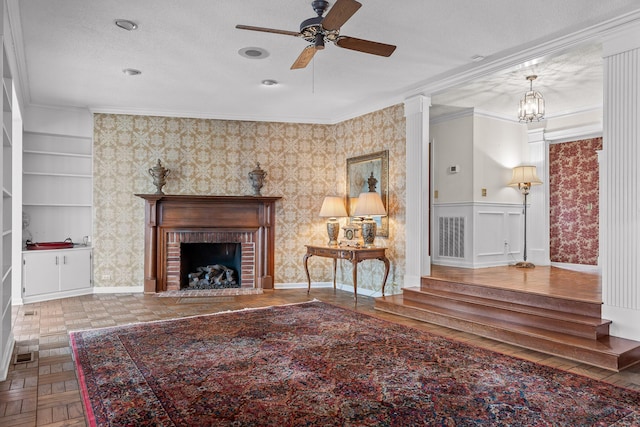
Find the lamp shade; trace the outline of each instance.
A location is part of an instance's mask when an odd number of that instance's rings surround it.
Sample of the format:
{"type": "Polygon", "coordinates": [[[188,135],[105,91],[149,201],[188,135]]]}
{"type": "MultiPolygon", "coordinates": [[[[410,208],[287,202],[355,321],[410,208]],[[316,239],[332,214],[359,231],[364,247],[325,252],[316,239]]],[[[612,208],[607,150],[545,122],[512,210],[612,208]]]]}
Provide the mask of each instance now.
{"type": "Polygon", "coordinates": [[[338,196],[325,196],[320,212],[319,217],[344,217],[348,216],[346,210],[343,198],[338,196]]]}
{"type": "Polygon", "coordinates": [[[358,199],[353,216],[384,216],[387,214],[380,195],[376,192],[364,192],[359,195],[358,199]]]}
{"type": "Polygon", "coordinates": [[[543,183],[538,177],[536,173],[536,166],[525,165],[523,166],[518,166],[513,168],[512,174],[512,178],[508,185],[511,186],[520,186],[526,184],[527,186],[540,185],[543,183]]]}

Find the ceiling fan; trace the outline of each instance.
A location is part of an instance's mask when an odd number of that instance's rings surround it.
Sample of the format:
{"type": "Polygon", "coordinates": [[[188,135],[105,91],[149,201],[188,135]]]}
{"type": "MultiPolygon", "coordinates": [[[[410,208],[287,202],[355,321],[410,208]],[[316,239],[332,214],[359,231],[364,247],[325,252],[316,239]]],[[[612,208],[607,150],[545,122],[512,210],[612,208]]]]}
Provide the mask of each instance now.
{"type": "Polygon", "coordinates": [[[317,50],[323,50],[326,42],[332,42],[339,47],[365,53],[388,57],[394,52],[397,46],[357,38],[340,35],[340,28],[362,5],[356,0],[337,0],[333,6],[324,17],[322,16],[329,6],[328,2],[324,0],[314,0],[311,4],[317,16],[302,21],[299,32],[243,25],[236,25],[236,28],[240,29],[288,35],[302,38],[312,44],[304,49],[292,65],[291,69],[305,68],[314,56],[317,50]]]}

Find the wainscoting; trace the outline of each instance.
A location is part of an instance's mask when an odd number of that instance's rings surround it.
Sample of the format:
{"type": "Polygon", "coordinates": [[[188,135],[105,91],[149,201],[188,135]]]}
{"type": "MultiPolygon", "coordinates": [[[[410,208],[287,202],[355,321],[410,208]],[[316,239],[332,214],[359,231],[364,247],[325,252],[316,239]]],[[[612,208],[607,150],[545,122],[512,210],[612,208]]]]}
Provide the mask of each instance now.
{"type": "Polygon", "coordinates": [[[509,265],[521,260],[523,248],[523,204],[488,203],[484,202],[436,204],[432,208],[434,213],[432,250],[432,262],[439,265],[469,268],[477,268],[509,265]]]}

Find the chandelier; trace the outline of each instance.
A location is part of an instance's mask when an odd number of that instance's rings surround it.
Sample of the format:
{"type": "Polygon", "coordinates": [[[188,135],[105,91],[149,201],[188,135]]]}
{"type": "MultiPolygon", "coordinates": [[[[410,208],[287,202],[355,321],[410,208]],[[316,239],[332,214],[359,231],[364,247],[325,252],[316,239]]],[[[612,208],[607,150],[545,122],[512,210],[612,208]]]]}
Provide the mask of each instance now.
{"type": "Polygon", "coordinates": [[[530,82],[530,90],[525,93],[524,97],[520,100],[518,116],[520,122],[531,122],[534,120],[538,121],[544,117],[545,111],[545,103],[541,93],[533,90],[532,85],[533,81],[538,77],[535,75],[530,75],[525,78],[530,82]]]}

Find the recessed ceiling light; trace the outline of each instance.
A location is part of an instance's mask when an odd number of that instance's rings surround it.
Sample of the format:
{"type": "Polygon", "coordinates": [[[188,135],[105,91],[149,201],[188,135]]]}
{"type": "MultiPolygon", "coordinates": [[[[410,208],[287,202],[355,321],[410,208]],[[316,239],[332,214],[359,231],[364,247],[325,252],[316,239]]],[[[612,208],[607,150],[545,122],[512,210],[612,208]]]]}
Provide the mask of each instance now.
{"type": "Polygon", "coordinates": [[[239,55],[249,59],[263,59],[269,56],[269,53],[265,49],[257,47],[247,47],[241,49],[238,51],[239,55]]]}
{"type": "Polygon", "coordinates": [[[279,83],[275,80],[271,79],[266,79],[261,82],[261,84],[267,86],[274,86],[278,84],[279,83]]]}
{"type": "Polygon", "coordinates": [[[141,75],[141,71],[136,69],[130,68],[126,68],[121,71],[126,75],[131,76],[141,75]]]}
{"type": "Polygon", "coordinates": [[[130,20],[122,19],[116,19],[114,22],[116,26],[123,29],[128,31],[132,31],[138,28],[138,25],[134,22],[130,20]]]}

